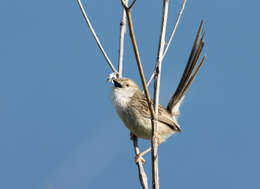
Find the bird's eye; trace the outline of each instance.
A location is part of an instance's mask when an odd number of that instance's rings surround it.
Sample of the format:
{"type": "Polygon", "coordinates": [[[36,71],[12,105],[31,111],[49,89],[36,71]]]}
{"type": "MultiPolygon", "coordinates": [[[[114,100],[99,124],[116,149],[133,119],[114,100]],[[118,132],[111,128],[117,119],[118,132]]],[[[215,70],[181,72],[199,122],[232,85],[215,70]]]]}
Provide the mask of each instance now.
{"type": "Polygon", "coordinates": [[[129,84],[126,84],[126,87],[129,87],[129,84]]]}

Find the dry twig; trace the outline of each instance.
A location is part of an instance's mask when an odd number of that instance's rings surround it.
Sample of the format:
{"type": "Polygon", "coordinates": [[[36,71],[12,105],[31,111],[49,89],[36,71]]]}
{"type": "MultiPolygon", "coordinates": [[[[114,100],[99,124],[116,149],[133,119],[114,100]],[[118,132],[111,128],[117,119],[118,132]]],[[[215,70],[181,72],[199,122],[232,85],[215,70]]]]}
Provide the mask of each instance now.
{"type": "Polygon", "coordinates": [[[186,4],[186,0],[183,0],[182,6],[177,18],[176,22],[171,33],[171,35],[169,41],[168,41],[162,56],[162,58],[164,58],[166,54],[171,43],[174,36],[179,23],[181,18],[186,4]]]}
{"type": "Polygon", "coordinates": [[[106,60],[113,72],[118,73],[117,71],[110,60],[102,46],[102,45],[94,30],[94,28],[93,28],[91,23],[81,2],[81,0],[77,0],[78,4],[83,15],[85,19],[85,20],[87,23],[92,34],[98,45],[98,46],[100,49],[102,53],[106,60]]]}
{"type": "MultiPolygon", "coordinates": [[[[120,24],[120,39],[119,56],[118,69],[119,73],[119,77],[122,77],[123,63],[123,56],[124,50],[123,52],[124,44],[124,39],[126,28],[126,13],[124,7],[123,9],[122,18],[120,24]]],[[[140,160],[137,161],[137,162],[139,177],[140,182],[143,189],[148,189],[148,185],[147,176],[144,170],[142,161],[140,160]]],[[[138,155],[140,152],[138,145],[138,138],[137,136],[133,136],[132,138],[135,152],[135,155],[138,155]]],[[[125,4],[127,5],[128,4],[128,0],[125,0],[125,4]]]]}
{"type": "MultiPolygon", "coordinates": [[[[126,30],[126,13],[123,7],[121,22],[120,23],[120,37],[119,52],[118,67],[119,77],[122,77],[123,66],[123,62],[124,46],[124,38],[126,30]]],[[[128,4],[128,0],[125,0],[125,4],[127,5],[128,4]]]]}
{"type": "MultiPolygon", "coordinates": [[[[136,0],[135,0],[131,3],[129,7],[127,6],[126,1],[122,0],[121,1],[123,6],[125,10],[127,16],[130,35],[132,42],[138,66],[141,79],[143,84],[143,88],[144,88],[146,92],[146,96],[149,106],[150,111],[153,113],[153,108],[151,102],[151,101],[144,76],[143,70],[137,45],[135,38],[132,21],[131,14],[130,12],[133,5],[135,4],[136,0]]],[[[141,160],[138,160],[137,165],[138,165],[139,175],[139,179],[143,189],[148,189],[148,186],[147,177],[143,167],[142,162],[141,160]]],[[[137,141],[137,137],[134,137],[133,142],[134,142],[135,152],[137,156],[140,152],[139,149],[137,145],[138,145],[137,141]]]]}
{"type": "MultiPolygon", "coordinates": [[[[142,161],[140,159],[137,163],[139,174],[139,179],[143,188],[144,189],[148,189],[147,175],[146,174],[144,170],[142,161]]],[[[138,155],[140,152],[138,145],[138,138],[137,136],[133,136],[133,143],[135,151],[135,155],[138,155]]]]}
{"type": "MultiPolygon", "coordinates": [[[[171,33],[170,39],[169,40],[166,44],[166,46],[162,56],[162,60],[164,58],[167,52],[170,45],[175,34],[176,30],[178,26],[184,10],[186,4],[186,0],[183,0],[182,6],[180,11],[179,12],[176,22],[171,33]]],[[[156,72],[156,68],[155,67],[154,71],[150,77],[147,83],[147,86],[149,86],[151,82],[154,77],[156,72]]]]}
{"type": "Polygon", "coordinates": [[[126,5],[124,0],[121,0],[123,6],[126,12],[128,22],[129,32],[133,47],[137,62],[137,64],[138,68],[142,83],[144,89],[145,95],[147,99],[149,110],[151,114],[152,120],[154,120],[154,110],[153,108],[151,99],[149,93],[146,83],[144,74],[142,66],[139,52],[137,44],[135,37],[133,25],[131,14],[131,9],[134,4],[137,1],[135,0],[131,3],[129,7],[126,5]]]}
{"type": "Polygon", "coordinates": [[[157,54],[156,65],[155,71],[156,71],[154,83],[154,102],[155,118],[152,130],[152,139],[151,143],[152,149],[152,177],[153,175],[152,181],[152,185],[153,189],[159,189],[159,180],[158,159],[158,132],[157,134],[158,126],[158,111],[159,101],[160,87],[161,67],[163,56],[164,47],[165,41],[166,30],[168,13],[169,0],[164,0],[163,5],[163,11],[161,25],[160,37],[158,50],[157,54]]]}

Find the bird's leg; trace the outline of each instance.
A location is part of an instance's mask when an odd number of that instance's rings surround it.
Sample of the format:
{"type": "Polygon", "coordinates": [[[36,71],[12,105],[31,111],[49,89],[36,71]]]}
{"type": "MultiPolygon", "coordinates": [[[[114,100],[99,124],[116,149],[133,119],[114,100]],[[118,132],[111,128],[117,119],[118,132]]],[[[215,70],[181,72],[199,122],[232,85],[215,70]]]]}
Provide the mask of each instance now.
{"type": "Polygon", "coordinates": [[[133,139],[137,136],[135,135],[134,135],[131,131],[130,134],[130,139],[133,140],[135,140],[133,139]]]}
{"type": "Polygon", "coordinates": [[[140,155],[138,146],[136,146],[137,144],[137,136],[131,132],[130,133],[130,139],[134,141],[135,151],[137,155],[136,154],[135,158],[136,164],[139,160],[143,163],[146,161],[141,157],[140,156],[137,160],[138,152],[140,155]]]}
{"type": "MultiPolygon", "coordinates": [[[[144,155],[152,150],[152,149],[150,146],[149,148],[142,152],[136,155],[135,158],[136,164],[139,160],[139,158],[142,162],[143,163],[146,161],[141,157],[144,155]]],[[[159,135],[158,138],[158,144],[159,146],[162,142],[162,141],[159,135]]]]}
{"type": "Polygon", "coordinates": [[[145,163],[145,160],[141,157],[152,150],[151,146],[150,148],[149,148],[142,152],[136,155],[135,158],[136,163],[140,160],[143,162],[141,163],[145,163]]]}

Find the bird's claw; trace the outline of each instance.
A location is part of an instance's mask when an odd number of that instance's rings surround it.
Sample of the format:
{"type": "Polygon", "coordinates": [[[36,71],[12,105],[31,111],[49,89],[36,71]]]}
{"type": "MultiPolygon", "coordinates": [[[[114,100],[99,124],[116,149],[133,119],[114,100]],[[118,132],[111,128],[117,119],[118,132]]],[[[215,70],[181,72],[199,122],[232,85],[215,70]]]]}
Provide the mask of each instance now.
{"type": "Polygon", "coordinates": [[[131,131],[130,134],[130,139],[133,140],[134,140],[135,136],[136,137],[131,131]]]}
{"type": "Polygon", "coordinates": [[[145,163],[144,157],[143,159],[142,156],[139,154],[138,153],[135,157],[135,162],[138,163],[138,161],[141,161],[141,163],[145,163]]]}

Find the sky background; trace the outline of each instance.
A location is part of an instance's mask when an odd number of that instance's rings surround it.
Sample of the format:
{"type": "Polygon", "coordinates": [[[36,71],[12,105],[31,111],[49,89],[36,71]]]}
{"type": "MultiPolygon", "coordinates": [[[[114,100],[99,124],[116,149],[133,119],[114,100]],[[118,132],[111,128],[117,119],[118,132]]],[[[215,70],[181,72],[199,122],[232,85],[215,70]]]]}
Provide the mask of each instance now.
{"type": "MultiPolygon", "coordinates": [[[[118,118],[110,100],[111,84],[106,82],[106,78],[111,72],[92,37],[75,0],[37,1],[1,0],[0,7],[0,145],[0,188],[9,189],[25,188],[30,189],[59,189],[140,188],[132,144],[129,138],[129,132],[118,118]]],[[[260,40],[259,9],[260,1],[218,1],[188,0],[183,16],[172,44],[163,62],[160,103],[165,106],[173,93],[184,69],[201,18],[205,21],[205,48],[203,54],[207,54],[207,58],[186,97],[182,105],[179,122],[184,131],[168,139],[159,149],[159,171],[161,188],[176,188],[180,189],[193,188],[230,189],[259,188],[260,130],[259,48],[260,40]]],[[[154,66],[159,36],[162,5],[161,1],[138,1],[132,11],[137,39],[146,77],[150,76],[154,66]]],[[[118,56],[119,24],[121,13],[120,1],[101,1],[89,0],[83,2],[90,18],[112,62],[116,65],[118,56]]],[[[125,50],[123,75],[132,78],[140,84],[137,68],[129,38],[127,35],[125,50]]],[[[170,1],[168,37],[181,5],[181,1],[170,1]]],[[[145,168],[151,185],[150,153],[146,158],[145,168]]],[[[140,145],[143,150],[149,145],[149,141],[140,140],[140,145]]]]}

